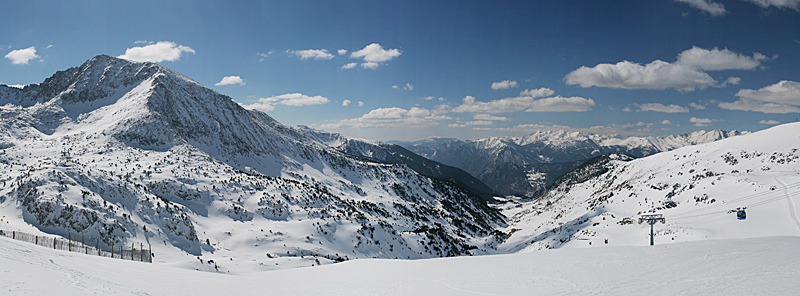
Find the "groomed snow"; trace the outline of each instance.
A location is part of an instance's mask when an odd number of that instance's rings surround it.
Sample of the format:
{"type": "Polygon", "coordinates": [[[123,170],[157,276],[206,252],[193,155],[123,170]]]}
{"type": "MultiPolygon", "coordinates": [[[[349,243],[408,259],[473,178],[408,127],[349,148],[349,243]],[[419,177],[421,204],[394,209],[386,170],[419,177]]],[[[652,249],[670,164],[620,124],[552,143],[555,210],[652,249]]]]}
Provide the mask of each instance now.
{"type": "Polygon", "coordinates": [[[188,270],[166,264],[132,262],[53,250],[0,237],[0,284],[5,295],[551,295],[796,295],[800,285],[800,237],[770,237],[756,239],[721,240],[684,243],[647,247],[617,247],[552,250],[517,254],[416,260],[391,260],[365,259],[323,266],[232,275],[188,270]]]}

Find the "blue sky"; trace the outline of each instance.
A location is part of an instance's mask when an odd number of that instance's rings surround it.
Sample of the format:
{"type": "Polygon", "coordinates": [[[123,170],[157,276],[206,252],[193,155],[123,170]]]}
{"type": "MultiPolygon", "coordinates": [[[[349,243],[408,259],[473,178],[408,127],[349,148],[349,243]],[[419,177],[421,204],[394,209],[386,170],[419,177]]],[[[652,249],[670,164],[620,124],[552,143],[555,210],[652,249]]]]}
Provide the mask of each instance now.
{"type": "Polygon", "coordinates": [[[119,1],[2,1],[7,9],[0,21],[0,84],[23,85],[39,83],[57,71],[76,66],[98,54],[158,62],[230,97],[245,106],[262,110],[287,125],[306,125],[351,136],[381,140],[411,140],[434,136],[462,138],[523,135],[538,130],[560,130],[649,135],[678,134],[701,129],[758,130],[780,123],[796,121],[800,112],[800,0],[644,0],[638,1],[387,1],[119,1]]]}

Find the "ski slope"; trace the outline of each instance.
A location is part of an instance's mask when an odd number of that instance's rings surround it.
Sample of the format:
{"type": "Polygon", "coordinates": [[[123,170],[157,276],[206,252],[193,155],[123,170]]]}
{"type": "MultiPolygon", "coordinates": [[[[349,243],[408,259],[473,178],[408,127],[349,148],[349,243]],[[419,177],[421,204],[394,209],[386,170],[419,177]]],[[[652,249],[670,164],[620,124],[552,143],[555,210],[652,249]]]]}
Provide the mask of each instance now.
{"type": "MultiPolygon", "coordinates": [[[[659,244],[703,240],[752,238],[774,236],[800,236],[800,221],[797,207],[800,190],[800,123],[789,123],[751,134],[733,137],[710,143],[686,147],[627,162],[611,160],[607,165],[607,172],[580,182],[563,182],[533,201],[510,201],[503,205],[505,215],[512,220],[505,232],[512,234],[499,249],[507,252],[526,251],[554,248],[585,248],[605,244],[606,239],[614,246],[635,246],[649,244],[650,225],[637,223],[641,214],[660,213],[666,218],[666,224],[655,224],[655,244],[659,244]],[[747,220],[737,220],[735,209],[746,206],[747,220]]],[[[583,179],[576,174],[573,179],[583,179]]]]}
{"type": "Polygon", "coordinates": [[[796,295],[800,285],[797,279],[800,275],[800,237],[770,237],[757,239],[724,240],[682,243],[649,247],[615,247],[584,249],[568,249],[500,255],[413,260],[363,259],[316,267],[234,274],[215,273],[189,270],[168,264],[132,262],[53,250],[0,237],[0,285],[4,295],[336,295],[689,295],[796,295]]]}

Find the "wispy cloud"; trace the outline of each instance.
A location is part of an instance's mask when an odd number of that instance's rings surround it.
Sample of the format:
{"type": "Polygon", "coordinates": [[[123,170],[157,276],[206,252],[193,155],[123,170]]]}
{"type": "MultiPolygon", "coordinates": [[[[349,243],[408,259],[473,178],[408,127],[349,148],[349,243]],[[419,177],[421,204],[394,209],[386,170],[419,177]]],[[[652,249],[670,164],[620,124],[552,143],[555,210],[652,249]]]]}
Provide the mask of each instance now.
{"type": "MultiPolygon", "coordinates": [[[[403,90],[410,91],[414,90],[414,86],[409,83],[406,83],[402,88],[403,90]]],[[[400,89],[401,87],[397,85],[393,85],[392,88],[395,89],[400,89]]]]}
{"type": "Polygon", "coordinates": [[[331,59],[335,56],[326,49],[307,49],[305,50],[289,50],[286,52],[290,55],[298,56],[301,60],[316,59],[315,60],[327,59],[331,59]]]}
{"type": "Polygon", "coordinates": [[[724,15],[727,11],[723,4],[709,0],[676,0],[677,2],[681,2],[686,3],[696,8],[708,13],[713,16],[719,16],[724,15]]]}
{"type": "Polygon", "coordinates": [[[35,46],[33,46],[23,49],[19,49],[13,50],[6,55],[5,54],[5,58],[10,60],[12,64],[18,65],[29,64],[30,60],[41,57],[36,54],[35,46]]]}
{"type": "Polygon", "coordinates": [[[462,99],[462,104],[452,109],[451,112],[490,113],[499,113],[518,112],[522,111],[529,112],[542,112],[589,111],[596,104],[593,100],[580,97],[563,97],[559,96],[540,99],[536,99],[532,97],[525,96],[505,98],[486,102],[477,101],[473,96],[468,96],[462,99]]]}
{"type": "Polygon", "coordinates": [[[800,82],[783,80],[778,83],[761,88],[757,90],[749,89],[741,89],[736,95],[740,99],[733,102],[721,102],[718,106],[723,109],[761,112],[766,113],[800,113],[800,82]]]}
{"type": "Polygon", "coordinates": [[[342,66],[341,69],[351,69],[355,67],[356,65],[357,67],[357,63],[353,62],[349,63],[348,63],[342,66]]]}
{"type": "Polygon", "coordinates": [[[795,10],[800,12],[800,0],[745,0],[757,4],[763,8],[767,8],[771,6],[774,6],[778,8],[787,8],[795,10]]]}
{"type": "Polygon", "coordinates": [[[231,85],[236,84],[241,85],[245,85],[245,81],[239,76],[226,76],[221,79],[221,81],[215,84],[216,86],[231,85]]]}
{"type": "Polygon", "coordinates": [[[774,125],[780,124],[780,122],[775,120],[761,120],[759,123],[761,124],[774,125]]]}
{"type": "Polygon", "coordinates": [[[762,61],[768,59],[763,54],[755,53],[751,57],[723,49],[714,48],[710,50],[697,47],[694,47],[680,53],[676,62],[672,63],[657,60],[644,65],[628,61],[624,61],[613,64],[599,64],[593,67],[582,66],[566,75],[564,79],[568,85],[578,85],[582,87],[599,87],[629,89],[652,89],[656,90],[671,89],[682,91],[692,91],[709,87],[721,87],[730,84],[737,84],[740,79],[736,77],[730,78],[721,84],[704,71],[735,70],[750,70],[759,67],[762,61]]]}
{"type": "Polygon", "coordinates": [[[351,101],[346,99],[344,100],[343,101],[341,106],[349,106],[351,102],[351,101]]]}
{"type": "MultiPolygon", "coordinates": [[[[632,104],[631,106],[639,111],[644,111],[642,112],[650,111],[666,113],[685,113],[690,112],[688,108],[681,106],[672,104],[666,105],[659,103],[646,103],[644,104],[632,104]]],[[[629,112],[633,110],[627,107],[623,111],[629,112]]]]}
{"type": "Polygon", "coordinates": [[[518,86],[518,85],[517,81],[505,80],[497,82],[493,82],[491,85],[491,89],[496,90],[500,90],[514,88],[518,86]]]}
{"type": "Polygon", "coordinates": [[[274,110],[276,105],[297,106],[305,106],[323,104],[330,102],[328,98],[321,96],[310,96],[299,93],[292,93],[288,94],[280,95],[266,98],[259,98],[257,103],[246,105],[242,104],[242,106],[248,109],[254,109],[262,111],[270,111],[274,110]]]}
{"type": "Polygon", "coordinates": [[[712,120],[708,118],[703,118],[691,117],[689,121],[692,123],[694,123],[694,126],[702,127],[705,126],[709,126],[712,122],[712,120]]]}
{"type": "Polygon", "coordinates": [[[159,42],[139,47],[134,47],[126,49],[125,54],[118,56],[120,58],[140,62],[151,62],[174,61],[178,60],[184,53],[190,53],[194,54],[195,50],[187,46],[181,45],[168,41],[159,41],[159,42]]]}
{"type": "Polygon", "coordinates": [[[438,115],[426,109],[415,107],[407,110],[399,107],[391,107],[389,108],[380,108],[372,110],[368,113],[360,117],[343,120],[337,123],[327,124],[320,125],[323,128],[364,128],[387,127],[426,127],[438,125],[438,120],[452,119],[444,115],[438,115]]]}

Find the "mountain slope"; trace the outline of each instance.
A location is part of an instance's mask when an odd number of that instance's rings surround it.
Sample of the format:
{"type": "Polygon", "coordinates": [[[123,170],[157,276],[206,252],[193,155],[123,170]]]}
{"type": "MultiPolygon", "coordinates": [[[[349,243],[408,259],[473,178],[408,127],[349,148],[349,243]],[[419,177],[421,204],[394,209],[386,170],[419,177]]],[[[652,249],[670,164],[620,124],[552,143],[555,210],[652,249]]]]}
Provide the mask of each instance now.
{"type": "Polygon", "coordinates": [[[701,295],[794,295],[797,290],[800,237],[771,237],[765,238],[695,242],[653,247],[600,247],[595,249],[561,250],[518,254],[413,260],[384,260],[366,259],[319,267],[236,274],[221,274],[182,269],[163,264],[146,264],[53,250],[0,237],[0,269],[4,295],[90,295],[99,294],[130,295],[241,295],[261,294],[280,295],[487,295],[621,295],[678,295],[687,293],[701,295]]]}
{"type": "Polygon", "coordinates": [[[451,181],[475,191],[475,193],[483,196],[487,199],[491,199],[492,189],[476,178],[461,169],[436,162],[420,156],[398,145],[391,144],[368,140],[349,138],[337,133],[331,133],[312,129],[305,126],[294,126],[293,129],[303,136],[345,153],[352,155],[366,158],[370,160],[392,164],[403,164],[423,175],[443,180],[451,181]]]}
{"type": "Polygon", "coordinates": [[[463,140],[443,138],[433,138],[411,142],[393,142],[432,160],[463,169],[476,177],[498,193],[531,196],[548,185],[556,178],[567,171],[576,167],[582,162],[594,157],[615,152],[622,152],[638,158],[691,145],[707,143],[742,134],[748,132],[714,130],[709,132],[699,131],[682,135],[635,137],[627,137],[559,131],[540,131],[521,137],[497,137],[473,140],[463,140]],[[559,165],[549,166],[536,165],[543,163],[559,165]]]}
{"type": "Polygon", "coordinates": [[[791,123],[750,134],[700,145],[690,146],[630,161],[608,160],[598,163],[587,173],[572,172],[558,181],[531,202],[511,201],[505,205],[505,211],[512,221],[508,229],[514,233],[500,249],[508,251],[531,250],[550,248],[589,247],[600,244],[627,245],[648,244],[649,225],[637,223],[641,214],[660,213],[666,218],[666,225],[655,224],[655,243],[659,244],[684,241],[800,235],[800,221],[797,217],[797,198],[800,194],[800,153],[800,123],[791,123]],[[746,206],[747,220],[737,220],[735,209],[746,206]]]}
{"type": "Polygon", "coordinates": [[[226,259],[221,268],[263,269],[311,265],[362,257],[397,258],[424,258],[489,252],[502,238],[492,233],[497,226],[504,225],[504,217],[479,197],[450,182],[424,177],[406,165],[380,163],[349,155],[279,123],[264,113],[245,110],[230,99],[166,68],[150,63],[137,63],[106,56],[96,56],[80,66],[61,71],[39,84],[22,89],[0,86],[0,170],[4,171],[0,193],[0,213],[6,217],[8,228],[37,233],[44,232],[65,236],[79,234],[102,246],[151,242],[157,257],[201,268],[210,268],[194,257],[226,259]]]}

